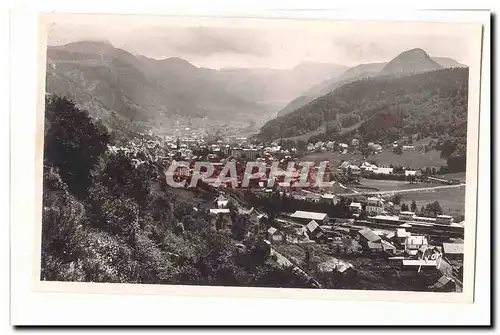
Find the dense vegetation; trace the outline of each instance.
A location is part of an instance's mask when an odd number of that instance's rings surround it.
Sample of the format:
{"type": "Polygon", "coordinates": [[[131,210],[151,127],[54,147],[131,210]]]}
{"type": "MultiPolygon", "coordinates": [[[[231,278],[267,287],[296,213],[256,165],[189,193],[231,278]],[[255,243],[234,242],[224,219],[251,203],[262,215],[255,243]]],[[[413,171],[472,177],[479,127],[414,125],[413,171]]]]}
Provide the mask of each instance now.
{"type": "Polygon", "coordinates": [[[143,161],[139,162],[126,150],[110,150],[108,146],[111,140],[105,128],[97,126],[85,111],[79,110],[74,103],[64,98],[49,96],[46,103],[46,122],[43,188],[43,205],[41,271],[41,280],[114,282],[164,284],[225,285],[252,286],[309,287],[307,283],[288,269],[281,269],[266,263],[266,253],[259,238],[247,238],[245,251],[239,250],[235,245],[235,238],[244,238],[249,228],[247,219],[232,211],[233,226],[231,230],[215,227],[204,210],[195,210],[194,195],[186,199],[175,194],[163,181],[163,164],[148,153],[140,155],[143,161]]]}

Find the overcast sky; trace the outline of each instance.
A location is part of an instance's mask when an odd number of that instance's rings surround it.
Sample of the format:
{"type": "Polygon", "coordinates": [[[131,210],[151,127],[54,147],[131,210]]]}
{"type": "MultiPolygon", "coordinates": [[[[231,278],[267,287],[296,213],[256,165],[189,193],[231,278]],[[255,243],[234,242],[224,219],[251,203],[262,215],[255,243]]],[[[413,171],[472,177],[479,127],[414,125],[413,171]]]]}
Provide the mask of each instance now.
{"type": "Polygon", "coordinates": [[[358,22],[244,19],[179,18],[155,16],[110,15],[64,15],[51,16],[48,33],[48,45],[59,45],[81,40],[107,40],[115,46],[133,53],[155,58],[180,57],[198,66],[211,68],[232,67],[254,67],[291,68],[304,61],[325,62],[352,66],[362,63],[388,61],[404,50],[418,47],[424,49],[432,56],[444,56],[453,58],[461,63],[468,64],[472,50],[468,47],[471,42],[468,27],[460,24],[358,22]]]}

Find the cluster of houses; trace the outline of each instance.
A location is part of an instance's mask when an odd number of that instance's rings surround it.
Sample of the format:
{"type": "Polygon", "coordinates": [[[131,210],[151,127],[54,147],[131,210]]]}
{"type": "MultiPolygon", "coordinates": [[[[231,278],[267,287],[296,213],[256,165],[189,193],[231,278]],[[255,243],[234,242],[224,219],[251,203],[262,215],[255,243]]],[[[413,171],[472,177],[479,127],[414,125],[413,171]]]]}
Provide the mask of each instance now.
{"type": "Polygon", "coordinates": [[[312,242],[310,241],[326,242],[328,238],[325,232],[321,226],[327,224],[329,220],[328,215],[324,213],[320,213],[303,211],[296,211],[289,217],[294,223],[287,221],[282,221],[287,228],[282,229],[282,231],[272,228],[268,229],[267,236],[268,240],[273,244],[277,244],[285,242],[289,243],[312,242]]]}
{"type": "MultiPolygon", "coordinates": [[[[342,154],[346,154],[350,151],[356,150],[360,148],[360,143],[359,139],[355,138],[348,143],[332,141],[319,141],[315,143],[309,143],[307,146],[307,152],[320,152],[337,151],[342,154]]],[[[373,142],[369,142],[366,146],[366,148],[375,154],[381,152],[383,149],[382,145],[373,142]]]]}
{"type": "Polygon", "coordinates": [[[397,140],[392,143],[392,147],[395,148],[399,147],[400,146],[403,151],[411,151],[416,150],[416,149],[414,145],[400,145],[397,140]]]}
{"type": "MultiPolygon", "coordinates": [[[[212,204],[211,208],[208,209],[208,213],[211,218],[212,225],[215,225],[215,222],[220,218],[222,219],[224,227],[230,228],[232,224],[231,217],[230,218],[231,211],[229,207],[229,199],[225,195],[221,193],[215,199],[212,204]]],[[[238,215],[243,215],[247,216],[250,222],[254,227],[258,228],[262,221],[267,219],[267,215],[259,212],[253,207],[249,209],[237,208],[238,215]]]]}
{"type": "MultiPolygon", "coordinates": [[[[345,154],[351,151],[356,150],[360,148],[360,143],[359,139],[355,138],[347,143],[343,142],[329,141],[319,141],[315,143],[309,143],[307,146],[307,152],[318,152],[337,151],[343,154],[345,154]]],[[[373,142],[368,142],[366,145],[366,149],[368,149],[371,153],[375,154],[379,153],[383,150],[383,146],[381,144],[373,142]]],[[[404,151],[412,151],[418,149],[414,145],[406,144],[401,144],[400,141],[395,141],[391,144],[393,149],[400,147],[404,151]]],[[[390,148],[391,146],[387,147],[390,148]]]]}
{"type": "Polygon", "coordinates": [[[396,268],[403,269],[415,269],[418,271],[427,270],[436,271],[437,268],[444,275],[436,285],[443,286],[450,281],[452,277],[461,278],[460,272],[463,268],[464,245],[463,240],[439,243],[434,245],[429,242],[428,238],[424,235],[415,235],[407,231],[403,228],[398,228],[394,231],[386,233],[366,228],[359,231],[359,240],[365,252],[374,257],[385,257],[390,265],[396,268]]]}
{"type": "MultiPolygon", "coordinates": [[[[354,163],[347,161],[343,161],[339,167],[340,170],[347,174],[352,175],[374,174],[377,175],[394,175],[394,168],[390,167],[378,166],[372,163],[366,161],[358,165],[354,163]]],[[[421,170],[404,169],[403,172],[405,176],[421,176],[421,170]]]]}
{"type": "MultiPolygon", "coordinates": [[[[414,212],[402,212],[397,216],[389,218],[396,220],[389,225],[385,229],[393,232],[388,234],[384,234],[366,227],[358,232],[364,239],[365,245],[368,250],[377,251],[394,251],[399,247],[403,246],[405,251],[411,256],[415,256],[412,250],[418,250],[420,247],[428,244],[425,232],[435,226],[463,227],[463,223],[457,224],[453,222],[453,217],[446,215],[440,215],[436,218],[422,217],[416,216],[414,212]],[[428,230],[416,230],[412,228],[419,223],[422,223],[428,230]]],[[[329,241],[329,234],[325,227],[329,225],[330,219],[326,213],[322,213],[303,211],[296,211],[289,216],[290,220],[298,224],[301,229],[296,231],[299,235],[307,235],[309,239],[320,243],[329,241]]],[[[277,230],[272,230],[272,235],[268,237],[271,242],[284,242],[286,238],[283,233],[277,230]],[[282,237],[275,238],[278,234],[282,237]]],[[[375,226],[379,225],[377,221],[383,215],[371,217],[375,226]]],[[[375,202],[381,200],[374,197],[372,205],[378,206],[375,202]]],[[[364,221],[360,221],[359,224],[368,223],[364,221]]]]}
{"type": "MultiPolygon", "coordinates": [[[[456,268],[462,268],[464,249],[463,240],[459,239],[453,242],[445,242],[433,246],[426,235],[413,233],[404,228],[399,226],[390,230],[378,230],[365,227],[355,231],[356,239],[366,255],[377,258],[381,257],[386,258],[391,266],[407,269],[417,268],[421,270],[426,268],[435,270],[438,266],[438,257],[442,257],[456,268]]],[[[324,213],[297,211],[289,217],[303,227],[293,234],[308,236],[301,241],[306,242],[326,243],[334,240],[330,235],[331,230],[327,229],[329,220],[328,215],[324,213]]],[[[289,235],[282,232],[275,228],[270,228],[267,232],[267,237],[271,244],[292,243],[289,235]]],[[[444,216],[435,220],[442,222],[450,220],[444,216]]],[[[353,230],[345,229],[352,236],[353,230]]],[[[410,214],[402,213],[402,217],[410,214]]]]}

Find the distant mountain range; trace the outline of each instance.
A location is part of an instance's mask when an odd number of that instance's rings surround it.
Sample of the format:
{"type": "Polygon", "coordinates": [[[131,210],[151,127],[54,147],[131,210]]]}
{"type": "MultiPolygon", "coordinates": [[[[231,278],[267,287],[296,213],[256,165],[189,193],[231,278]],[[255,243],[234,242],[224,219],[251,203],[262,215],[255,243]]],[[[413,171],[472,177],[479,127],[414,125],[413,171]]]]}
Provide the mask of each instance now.
{"type": "Polygon", "coordinates": [[[59,46],[49,46],[47,50],[47,63],[46,92],[68,97],[100,118],[106,118],[111,112],[127,120],[153,122],[174,117],[205,117],[216,120],[240,119],[244,120],[267,119],[275,110],[271,102],[286,101],[300,94],[313,84],[342,73],[348,68],[341,65],[306,62],[287,70],[280,70],[253,68],[232,68],[217,70],[197,67],[181,58],[154,59],[129,53],[106,42],[96,41],[82,41],[59,46]]]}
{"type": "Polygon", "coordinates": [[[430,57],[424,50],[416,48],[416,49],[407,50],[388,62],[360,64],[350,68],[337,77],[330,78],[320,83],[313,86],[303,94],[290,101],[285,107],[278,112],[277,116],[283,116],[303,106],[317,98],[330,92],[340,86],[358,80],[383,75],[405,75],[418,73],[435,70],[442,68],[468,67],[449,57],[430,57]]]}
{"type": "Polygon", "coordinates": [[[198,67],[181,58],[152,59],[141,55],[134,55],[103,41],[82,41],[59,46],[48,46],[47,54],[46,92],[68,97],[110,127],[117,123],[122,127],[132,120],[140,124],[169,124],[173,119],[192,118],[204,118],[221,121],[233,120],[262,123],[270,118],[285,101],[291,101],[278,114],[282,116],[300,109],[315,100],[344,85],[362,79],[383,76],[402,76],[450,67],[465,67],[452,59],[444,57],[430,57],[423,49],[412,49],[402,53],[387,63],[376,63],[360,64],[351,68],[333,63],[304,62],[291,69],[249,68],[225,68],[218,70],[198,67]]]}

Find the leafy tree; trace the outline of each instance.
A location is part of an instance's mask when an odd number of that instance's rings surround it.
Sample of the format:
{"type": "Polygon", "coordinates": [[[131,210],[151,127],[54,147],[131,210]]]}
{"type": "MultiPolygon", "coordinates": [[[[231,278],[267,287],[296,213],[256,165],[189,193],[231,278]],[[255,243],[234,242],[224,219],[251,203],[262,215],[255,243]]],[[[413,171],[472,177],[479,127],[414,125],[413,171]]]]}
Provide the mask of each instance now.
{"type": "Polygon", "coordinates": [[[297,140],[296,144],[297,146],[297,150],[302,152],[306,150],[307,145],[306,141],[302,140],[298,139],[300,140],[297,140]]]}
{"type": "Polygon", "coordinates": [[[217,217],[215,224],[217,230],[220,230],[224,228],[224,223],[222,214],[218,214],[217,217]]]}
{"type": "Polygon", "coordinates": [[[305,279],[294,273],[291,267],[287,267],[283,269],[279,269],[274,267],[270,267],[265,269],[259,276],[251,286],[277,287],[286,288],[311,288],[311,284],[308,283],[305,279]]]}
{"type": "Polygon", "coordinates": [[[104,153],[109,140],[109,136],[105,129],[97,127],[92,121],[88,113],[77,108],[74,103],[66,98],[61,98],[57,96],[53,96],[46,99],[45,114],[45,125],[44,158],[45,162],[58,168],[62,178],[68,186],[71,192],[80,197],[84,197],[91,182],[90,173],[100,155],[104,153]]]}
{"type": "Polygon", "coordinates": [[[435,216],[443,214],[443,211],[439,202],[437,201],[435,201],[426,205],[426,209],[427,211],[432,213],[435,216]]]}
{"type": "Polygon", "coordinates": [[[406,203],[402,203],[401,206],[401,211],[409,211],[409,208],[407,204],[406,203]]]}
{"type": "Polygon", "coordinates": [[[105,202],[102,208],[102,216],[104,228],[108,232],[126,237],[133,236],[139,230],[139,209],[137,204],[130,199],[111,199],[105,202]]]}
{"type": "Polygon", "coordinates": [[[108,154],[105,161],[105,165],[103,173],[101,175],[101,182],[108,187],[110,193],[117,197],[122,196],[134,199],[136,201],[142,205],[146,204],[150,190],[150,183],[147,181],[157,174],[155,174],[153,166],[149,164],[143,164],[135,165],[133,159],[125,151],[118,151],[120,152],[108,154]]]}
{"type": "Polygon", "coordinates": [[[60,279],[66,278],[69,280],[76,279],[66,271],[58,268],[64,264],[68,264],[75,261],[81,256],[82,252],[80,241],[85,238],[85,208],[78,200],[67,191],[67,187],[58,174],[55,169],[49,169],[44,172],[44,188],[42,224],[42,255],[41,259],[42,271],[41,276],[42,280],[55,280],[60,275],[60,279]]]}
{"type": "Polygon", "coordinates": [[[391,199],[390,201],[394,203],[393,204],[399,205],[401,201],[402,198],[400,194],[395,194],[391,199]]]}
{"type": "Polygon", "coordinates": [[[417,210],[417,205],[414,199],[411,204],[411,210],[412,212],[416,212],[417,210]]]}
{"type": "Polygon", "coordinates": [[[250,225],[250,221],[248,215],[239,215],[233,223],[231,229],[232,227],[232,231],[233,237],[237,240],[243,240],[246,236],[249,231],[250,225]]]}
{"type": "Polygon", "coordinates": [[[310,248],[306,248],[305,253],[304,263],[304,267],[307,269],[310,269],[312,265],[311,263],[312,259],[312,257],[311,253],[310,248]]]}

